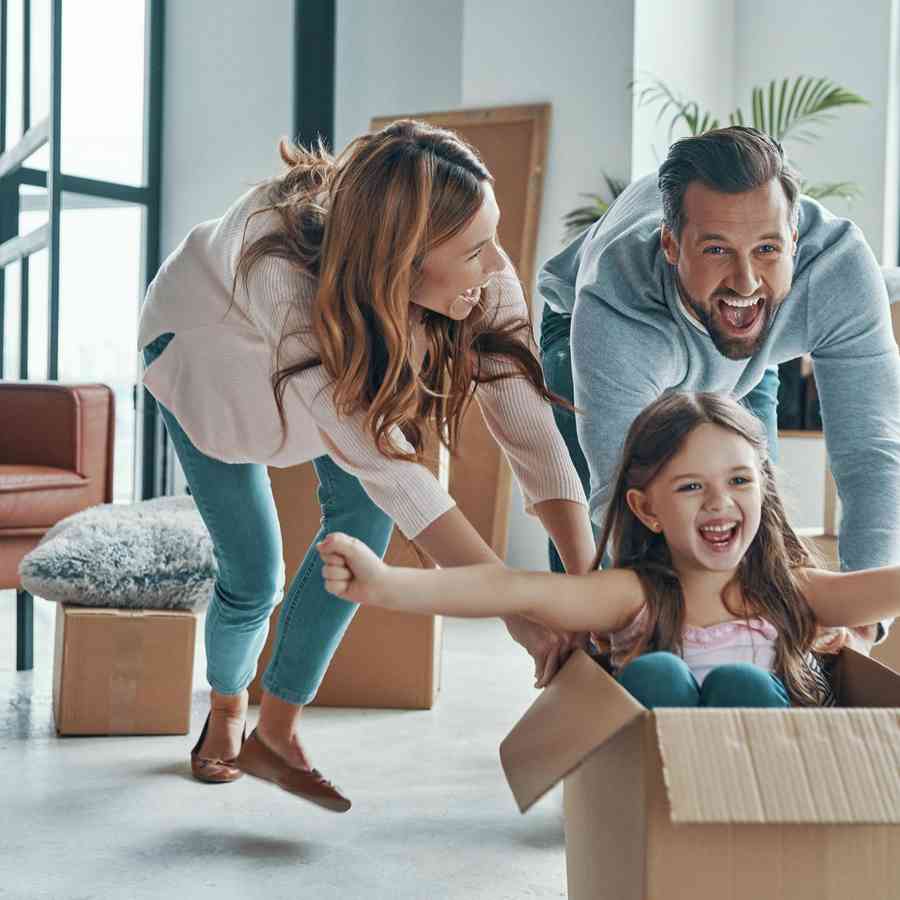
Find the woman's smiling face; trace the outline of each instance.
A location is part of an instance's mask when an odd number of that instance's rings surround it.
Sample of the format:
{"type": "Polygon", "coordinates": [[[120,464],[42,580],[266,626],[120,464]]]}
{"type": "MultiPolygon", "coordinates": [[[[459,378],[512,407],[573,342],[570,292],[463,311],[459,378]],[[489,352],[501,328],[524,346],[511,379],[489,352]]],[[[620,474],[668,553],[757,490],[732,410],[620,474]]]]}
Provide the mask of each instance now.
{"type": "Polygon", "coordinates": [[[702,424],[689,434],[681,448],[657,474],[644,490],[632,489],[627,492],[627,500],[633,512],[648,528],[664,535],[677,571],[689,570],[727,571],[736,569],[755,536],[760,524],[762,493],[762,480],[757,452],[747,440],[732,430],[713,424],[702,424]]]}
{"type": "Polygon", "coordinates": [[[482,288],[494,274],[502,270],[506,263],[496,241],[496,234],[500,216],[493,189],[487,180],[482,185],[483,201],[478,211],[461,231],[427,253],[423,260],[420,278],[411,301],[416,305],[456,320],[465,319],[480,301],[482,288]]]}

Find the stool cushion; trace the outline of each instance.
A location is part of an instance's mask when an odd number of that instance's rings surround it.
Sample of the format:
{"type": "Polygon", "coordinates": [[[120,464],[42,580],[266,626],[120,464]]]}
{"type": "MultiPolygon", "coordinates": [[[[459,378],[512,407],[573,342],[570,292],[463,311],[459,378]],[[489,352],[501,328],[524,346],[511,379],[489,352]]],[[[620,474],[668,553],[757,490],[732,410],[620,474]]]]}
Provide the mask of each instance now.
{"type": "Polygon", "coordinates": [[[80,605],[140,609],[194,609],[206,603],[211,593],[216,572],[211,540],[191,497],[164,497],[131,504],[106,504],[95,506],[72,515],[53,526],[36,547],[23,558],[19,570],[23,587],[35,595],[51,601],[80,605]]]}

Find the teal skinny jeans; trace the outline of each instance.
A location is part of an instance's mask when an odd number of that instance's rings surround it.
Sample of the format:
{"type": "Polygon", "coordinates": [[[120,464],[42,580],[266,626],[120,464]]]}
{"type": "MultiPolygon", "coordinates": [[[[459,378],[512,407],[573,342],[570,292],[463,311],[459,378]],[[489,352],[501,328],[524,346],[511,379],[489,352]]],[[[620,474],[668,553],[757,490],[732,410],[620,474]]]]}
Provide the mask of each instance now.
{"type": "MultiPolygon", "coordinates": [[[[203,455],[191,442],[171,412],[159,404],[161,415],[200,513],[211,536],[218,572],[206,619],[207,680],[215,692],[234,695],[246,688],[255,676],[258,658],[266,639],[271,611],[281,598],[285,581],[280,528],[266,465],[260,464],[230,464],[203,455]]],[[[263,689],[287,702],[306,705],[315,695],[332,657],[358,606],[326,592],[321,572],[322,562],[314,545],[332,531],[343,531],[363,541],[379,556],[385,555],[394,522],[367,496],[359,480],[345,472],[326,455],[313,460],[319,483],[318,498],[321,510],[321,527],[292,581],[283,602],[273,654],[263,678],[263,689]]],[[[148,366],[162,353],[173,335],[163,334],[144,349],[144,360],[148,366]]]]}
{"type": "Polygon", "coordinates": [[[790,699],[782,682],[774,675],[762,668],[748,663],[729,664],[716,667],[709,672],[700,686],[684,660],[674,654],[666,652],[651,652],[638,657],[624,666],[616,676],[620,684],[648,709],[660,707],[724,707],[785,708],[790,706],[790,699]]]}

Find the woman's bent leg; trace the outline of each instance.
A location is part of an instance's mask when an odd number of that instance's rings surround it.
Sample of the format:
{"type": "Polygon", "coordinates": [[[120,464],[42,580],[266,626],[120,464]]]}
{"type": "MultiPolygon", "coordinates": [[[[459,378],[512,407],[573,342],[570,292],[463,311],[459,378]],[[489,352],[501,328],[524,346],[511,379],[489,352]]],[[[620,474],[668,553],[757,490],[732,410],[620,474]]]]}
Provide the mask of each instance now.
{"type": "Polygon", "coordinates": [[[700,705],[706,707],[720,707],[785,708],[790,706],[790,699],[784,686],[778,678],[761,667],[746,663],[721,665],[712,670],[704,679],[700,694],[700,705]]]}
{"type": "Polygon", "coordinates": [[[319,483],[319,499],[322,517],[321,526],[286,594],[278,626],[278,634],[272,657],[263,679],[264,690],[289,704],[306,704],[313,699],[336,649],[357,608],[357,604],[350,603],[326,592],[322,575],[322,562],[315,545],[331,532],[342,531],[361,540],[377,554],[383,556],[390,540],[393,522],[366,494],[359,480],[345,472],[326,455],[314,461],[319,483]]]}
{"type": "MultiPolygon", "coordinates": [[[[210,458],[195,447],[170,411],[158,403],[160,412],[199,511],[211,536],[218,572],[206,620],[207,677],[213,690],[222,695],[240,694],[254,678],[257,660],[267,634],[270,613],[284,590],[284,570],[280,530],[267,468],[256,464],[229,464],[210,458]]],[[[166,332],[143,349],[144,363],[149,367],[165,350],[174,335],[166,332]]]]}
{"type": "Polygon", "coordinates": [[[280,598],[284,583],[284,569],[280,531],[267,470],[262,464],[227,464],[208,457],[195,448],[170,412],[161,406],[161,413],[198,508],[210,534],[218,567],[214,589],[206,617],[205,631],[208,680],[213,690],[221,694],[240,694],[253,679],[258,658],[266,638],[271,611],[280,598]]]}
{"type": "Polygon", "coordinates": [[[700,691],[695,678],[687,665],[680,657],[668,652],[652,652],[638,657],[624,666],[616,677],[620,684],[648,709],[660,707],[697,707],[700,700],[700,691]]]}

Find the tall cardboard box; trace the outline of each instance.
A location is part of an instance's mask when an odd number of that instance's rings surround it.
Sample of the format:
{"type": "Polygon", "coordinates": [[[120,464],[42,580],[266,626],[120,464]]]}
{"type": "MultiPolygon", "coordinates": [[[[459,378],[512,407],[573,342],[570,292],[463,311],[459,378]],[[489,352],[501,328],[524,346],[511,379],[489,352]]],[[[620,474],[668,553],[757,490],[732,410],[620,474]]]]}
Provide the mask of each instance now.
{"type": "Polygon", "coordinates": [[[196,623],[196,614],[190,611],[162,610],[134,610],[81,607],[59,604],[56,611],[53,693],[53,708],[57,732],[62,735],[184,734],[189,733],[196,623]]]}
{"type": "Polygon", "coordinates": [[[851,649],[842,651],[833,680],[841,709],[659,709],[649,712],[581,650],[576,652],[501,744],[501,758],[511,789],[523,813],[560,779],[564,781],[568,900],[867,900],[896,900],[900,895],[900,687],[900,675],[851,649]]]}
{"type": "MultiPolygon", "coordinates": [[[[442,624],[440,617],[410,614],[362,606],[355,615],[329,667],[313,705],[336,707],[430,709],[435,703],[440,687],[442,624]]],[[[288,585],[320,527],[320,511],[317,499],[318,483],[313,464],[306,464],[286,468],[270,468],[269,473],[281,528],[288,585]]],[[[271,616],[268,637],[258,663],[257,674],[249,689],[250,703],[259,703],[262,691],[262,676],[273,652],[281,606],[271,616]]],[[[421,564],[409,542],[395,529],[385,559],[395,566],[417,566],[421,564]]],[[[446,485],[445,469],[442,481],[446,485]]]]}

